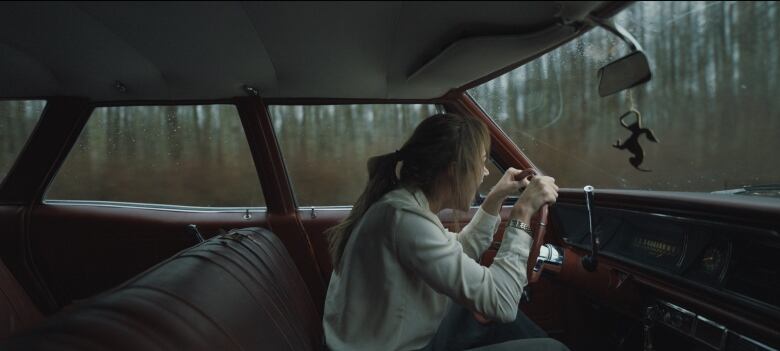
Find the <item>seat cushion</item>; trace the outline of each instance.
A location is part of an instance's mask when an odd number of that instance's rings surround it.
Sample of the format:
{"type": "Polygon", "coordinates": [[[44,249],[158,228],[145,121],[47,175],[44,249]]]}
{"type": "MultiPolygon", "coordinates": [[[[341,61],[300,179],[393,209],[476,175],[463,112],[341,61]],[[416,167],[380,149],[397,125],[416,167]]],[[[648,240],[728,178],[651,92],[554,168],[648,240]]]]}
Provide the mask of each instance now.
{"type": "Polygon", "coordinates": [[[61,315],[55,316],[39,327],[11,339],[5,347],[33,350],[51,349],[66,350],[216,350],[307,350],[320,349],[322,344],[321,321],[303,281],[284,247],[274,234],[262,228],[248,228],[229,232],[183,251],[116,288],[61,315]]]}
{"type": "Polygon", "coordinates": [[[15,333],[29,328],[43,321],[43,316],[33,303],[30,298],[2,261],[0,261],[0,340],[6,339],[11,335],[15,333]]]}

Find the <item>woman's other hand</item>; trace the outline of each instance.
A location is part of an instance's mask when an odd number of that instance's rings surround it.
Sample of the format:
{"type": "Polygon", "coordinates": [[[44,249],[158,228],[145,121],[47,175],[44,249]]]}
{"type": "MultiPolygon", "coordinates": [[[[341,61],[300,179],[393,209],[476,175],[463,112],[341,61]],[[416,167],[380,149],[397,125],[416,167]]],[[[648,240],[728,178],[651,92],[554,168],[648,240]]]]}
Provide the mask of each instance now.
{"type": "Polygon", "coordinates": [[[511,167],[507,169],[502,177],[491,190],[487,197],[494,197],[502,201],[511,194],[516,193],[521,189],[527,186],[529,183],[528,177],[523,175],[526,174],[530,175],[532,171],[523,171],[511,167]]]}
{"type": "Polygon", "coordinates": [[[490,191],[483,202],[482,209],[486,212],[492,215],[498,215],[498,212],[505,199],[509,196],[518,192],[530,183],[528,178],[534,172],[531,170],[523,171],[510,167],[490,191]]]}

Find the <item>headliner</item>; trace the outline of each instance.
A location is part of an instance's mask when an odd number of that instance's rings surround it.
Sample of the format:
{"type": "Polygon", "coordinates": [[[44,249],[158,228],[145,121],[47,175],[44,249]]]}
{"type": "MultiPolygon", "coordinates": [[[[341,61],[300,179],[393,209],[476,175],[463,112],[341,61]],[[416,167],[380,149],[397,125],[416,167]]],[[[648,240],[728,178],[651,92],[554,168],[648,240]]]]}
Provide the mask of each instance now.
{"type": "Polygon", "coordinates": [[[301,3],[279,2],[248,3],[230,2],[95,3],[90,2],[40,3],[0,3],[0,97],[82,96],[97,101],[222,99],[246,94],[242,88],[246,84],[258,89],[262,97],[376,99],[432,99],[535,57],[580,34],[589,27],[578,22],[590,13],[616,5],[609,2],[571,2],[309,2],[301,3]],[[123,93],[113,86],[119,80],[127,89],[123,93]]]}

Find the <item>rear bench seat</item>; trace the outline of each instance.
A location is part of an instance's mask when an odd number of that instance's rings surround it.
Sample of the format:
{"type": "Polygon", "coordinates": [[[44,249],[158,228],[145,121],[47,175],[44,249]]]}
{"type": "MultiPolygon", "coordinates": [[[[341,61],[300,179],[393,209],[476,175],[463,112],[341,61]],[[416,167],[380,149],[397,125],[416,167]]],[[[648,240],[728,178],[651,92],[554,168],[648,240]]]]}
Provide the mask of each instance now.
{"type": "Polygon", "coordinates": [[[4,340],[14,333],[28,329],[38,324],[44,319],[42,314],[35,306],[25,291],[0,259],[0,340],[4,340]]]}
{"type": "Polygon", "coordinates": [[[246,228],[216,237],[184,251],[150,269],[115,289],[49,319],[37,327],[10,338],[0,349],[40,350],[322,350],[321,319],[303,281],[285,248],[272,232],[259,228],[246,228]]]}

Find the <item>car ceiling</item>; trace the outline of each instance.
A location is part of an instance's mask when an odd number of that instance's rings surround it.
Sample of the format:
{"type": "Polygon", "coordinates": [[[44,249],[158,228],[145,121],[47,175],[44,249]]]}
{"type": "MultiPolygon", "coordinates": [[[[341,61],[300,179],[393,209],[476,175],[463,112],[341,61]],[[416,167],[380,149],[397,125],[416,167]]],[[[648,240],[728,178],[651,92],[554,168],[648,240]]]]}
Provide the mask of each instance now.
{"type": "Polygon", "coordinates": [[[246,95],[244,85],[256,88],[262,97],[378,99],[431,99],[549,50],[582,31],[582,26],[572,25],[610,2],[567,2],[148,2],[21,2],[0,4],[0,97],[82,96],[98,101],[218,99],[246,95]]]}

